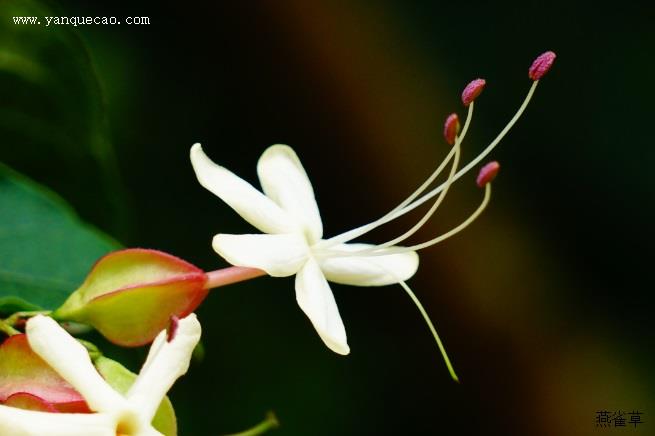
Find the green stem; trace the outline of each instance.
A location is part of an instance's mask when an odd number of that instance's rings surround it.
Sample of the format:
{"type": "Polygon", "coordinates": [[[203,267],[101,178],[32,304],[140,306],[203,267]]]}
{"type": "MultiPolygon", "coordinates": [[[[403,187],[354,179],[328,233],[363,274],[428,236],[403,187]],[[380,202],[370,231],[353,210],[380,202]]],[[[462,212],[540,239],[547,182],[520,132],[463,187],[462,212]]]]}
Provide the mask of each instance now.
{"type": "Polygon", "coordinates": [[[49,311],[26,311],[16,312],[6,319],[5,322],[9,325],[14,326],[19,319],[32,317],[38,315],[48,315],[53,311],[49,311]]]}
{"type": "Polygon", "coordinates": [[[20,332],[4,321],[0,320],[0,331],[3,332],[9,336],[14,336],[12,335],[20,334],[20,332]]]}
{"type": "Polygon", "coordinates": [[[255,436],[263,434],[269,430],[278,428],[280,424],[275,415],[272,411],[267,413],[266,419],[257,425],[249,429],[242,432],[230,434],[224,436],[255,436]]]}

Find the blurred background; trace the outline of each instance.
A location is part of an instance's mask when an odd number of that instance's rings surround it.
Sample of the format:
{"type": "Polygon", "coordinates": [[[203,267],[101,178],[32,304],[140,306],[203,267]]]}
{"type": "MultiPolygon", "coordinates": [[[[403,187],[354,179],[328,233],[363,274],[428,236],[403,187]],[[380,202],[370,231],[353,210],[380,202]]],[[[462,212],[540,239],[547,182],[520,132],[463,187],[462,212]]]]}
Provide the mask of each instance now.
{"type": "MultiPolygon", "coordinates": [[[[486,434],[526,435],[654,434],[655,399],[652,261],[655,147],[651,138],[655,37],[655,9],[649,1],[604,5],[581,2],[403,2],[399,1],[113,2],[0,0],[0,161],[60,194],[84,219],[128,246],[156,248],[175,254],[209,271],[227,265],[210,249],[212,235],[253,231],[237,214],[197,183],[188,159],[189,146],[200,141],[210,157],[257,185],[255,162],[268,144],[287,143],[297,151],[314,185],[327,237],[368,222],[394,207],[430,174],[449,150],[442,138],[443,119],[454,110],[464,117],[459,95],[468,81],[481,76],[487,80],[463,152],[470,161],[509,121],[531,84],[526,71],[534,58],[547,49],[559,55],[521,120],[492,156],[502,164],[490,208],[462,234],[421,253],[421,267],[410,283],[434,321],[462,382],[454,384],[420,315],[399,286],[372,289],[332,285],[348,333],[351,355],[343,358],[326,349],[295,301],[292,279],[265,278],[214,290],[198,311],[204,330],[205,356],[171,391],[182,435],[216,435],[240,431],[260,421],[267,410],[274,410],[282,423],[278,435],[486,434]],[[11,23],[12,15],[149,16],[151,25],[19,26],[11,23]],[[643,424],[621,428],[597,428],[597,411],[641,411],[643,424]]],[[[448,230],[474,211],[482,197],[471,172],[455,186],[435,217],[412,240],[419,242],[448,230]]],[[[422,215],[418,212],[368,235],[366,242],[383,242],[404,232],[422,215]]],[[[131,367],[137,369],[143,352],[136,352],[131,367]]]]}

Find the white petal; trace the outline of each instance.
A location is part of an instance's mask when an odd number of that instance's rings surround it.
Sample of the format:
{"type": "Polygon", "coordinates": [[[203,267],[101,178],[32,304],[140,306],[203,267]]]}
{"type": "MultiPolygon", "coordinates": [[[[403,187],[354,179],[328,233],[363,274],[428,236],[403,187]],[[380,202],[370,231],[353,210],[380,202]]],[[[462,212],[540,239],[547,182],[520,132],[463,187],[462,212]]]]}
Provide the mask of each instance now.
{"type": "Polygon", "coordinates": [[[266,150],[259,159],[257,170],[261,185],[265,194],[279,205],[300,224],[310,243],[320,240],[323,231],[321,219],[311,183],[301,163],[293,149],[285,145],[273,145],[266,150]]]}
{"type": "Polygon", "coordinates": [[[160,333],[153,343],[145,363],[133,385],[128,392],[127,397],[131,404],[138,409],[138,416],[146,422],[150,422],[165,395],[177,379],[187,372],[192,353],[201,336],[201,327],[194,313],[179,321],[176,333],[172,341],[167,343],[167,334],[165,330],[160,333]]]}
{"type": "Polygon", "coordinates": [[[72,385],[84,398],[88,404],[90,409],[97,412],[114,412],[124,409],[126,402],[124,398],[110,387],[100,375],[93,365],[85,348],[61,327],[52,318],[39,315],[32,318],[27,322],[26,331],[29,344],[33,351],[38,355],[64,379],[72,385]]]}
{"type": "Polygon", "coordinates": [[[316,261],[310,258],[302,269],[297,273],[295,284],[297,302],[301,308],[310,320],[323,341],[330,349],[339,354],[346,355],[350,352],[344,327],[332,292],[316,261]]]}
{"type": "Polygon", "coordinates": [[[218,234],[213,238],[213,247],[216,252],[233,265],[260,269],[266,271],[270,276],[281,277],[293,275],[302,267],[308,257],[308,249],[305,238],[298,234],[286,234],[274,235],[262,234],[252,235],[248,234],[242,235],[218,234]]]}
{"type": "Polygon", "coordinates": [[[248,222],[264,233],[287,233],[297,230],[296,221],[283,210],[278,205],[247,182],[228,170],[216,164],[205,155],[200,144],[193,144],[190,153],[191,161],[197,177],[201,185],[220,198],[231,207],[248,222]]]}
{"type": "Polygon", "coordinates": [[[23,436],[116,436],[116,420],[108,415],[95,413],[89,414],[54,413],[31,411],[0,405],[0,435],[23,436]]]}
{"type": "MultiPolygon", "coordinates": [[[[407,280],[414,275],[418,267],[419,259],[417,252],[410,252],[377,256],[341,256],[337,255],[319,258],[319,264],[327,280],[337,283],[360,286],[380,286],[392,284],[407,280]]],[[[334,247],[334,251],[355,251],[375,247],[368,244],[342,244],[334,247]]]]}

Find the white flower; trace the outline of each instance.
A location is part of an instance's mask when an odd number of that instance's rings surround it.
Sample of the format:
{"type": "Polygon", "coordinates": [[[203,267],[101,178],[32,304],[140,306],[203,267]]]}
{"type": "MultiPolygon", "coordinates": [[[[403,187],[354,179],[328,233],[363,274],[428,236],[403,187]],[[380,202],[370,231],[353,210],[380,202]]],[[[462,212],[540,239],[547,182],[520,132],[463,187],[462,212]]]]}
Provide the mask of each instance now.
{"type": "Polygon", "coordinates": [[[416,251],[436,244],[463,230],[482,213],[489,201],[491,192],[491,182],[498,170],[497,162],[484,167],[476,182],[486,191],[481,205],[463,222],[444,234],[419,244],[404,248],[397,245],[412,235],[427,222],[440,205],[451,185],[475,166],[493,150],[521,116],[532,96],[541,77],[551,67],[555,54],[549,51],[536,60],[528,73],[533,83],[524,101],[509,122],[486,148],[462,168],[458,169],[461,145],[473,115],[474,101],[480,94],[486,83],[482,78],[469,83],[462,94],[462,100],[468,111],[465,123],[460,135],[458,116],[452,113],[447,119],[444,128],[445,139],[452,147],[446,157],[422,185],[398,206],[377,220],[328,239],[323,239],[322,223],[311,184],[295,152],[286,145],[270,146],[260,158],[257,169],[263,193],[228,170],[212,162],[204,153],[199,143],[191,148],[191,160],[199,183],[229,205],[247,221],[263,233],[242,235],[219,234],[214,237],[213,248],[232,265],[261,269],[272,276],[296,276],[296,296],[299,304],[329,348],[340,354],[349,354],[345,330],[328,281],[361,286],[379,286],[397,283],[408,293],[426,321],[438,345],[453,379],[457,378],[443,346],[426,312],[405,281],[416,272],[418,261],[416,251]],[[379,245],[347,243],[386,223],[413,210],[435,197],[434,202],[426,214],[409,230],[400,236],[379,245]],[[447,179],[438,186],[425,192],[451,161],[452,165],[447,179]]]}
{"type": "Polygon", "coordinates": [[[328,281],[359,286],[380,286],[397,283],[412,276],[418,268],[418,255],[413,251],[394,253],[394,247],[385,248],[380,252],[376,246],[365,244],[342,244],[326,245],[323,239],[323,227],[311,184],[295,152],[286,145],[270,146],[259,159],[257,170],[264,194],[228,170],[212,162],[204,153],[199,143],[191,148],[191,160],[198,179],[202,185],[223,200],[252,225],[264,233],[240,235],[218,234],[213,238],[213,248],[232,265],[258,268],[273,276],[295,276],[295,287],[298,304],[308,317],[327,346],[339,354],[349,354],[345,330],[328,281]],[[369,255],[373,250],[378,250],[374,255],[369,255]]]}
{"type": "Polygon", "coordinates": [[[52,319],[40,315],[30,319],[27,324],[26,331],[30,347],[38,355],[83,396],[93,413],[88,414],[74,413],[51,413],[26,410],[0,405],[0,434],[16,436],[113,436],[119,435],[140,436],[152,436],[161,434],[151,426],[151,422],[162,400],[177,378],[186,373],[192,352],[201,335],[201,327],[194,313],[179,321],[174,338],[168,343],[166,331],[162,331],[154,341],[139,375],[125,396],[118,393],[102,378],[93,365],[86,349],[52,319]]]}

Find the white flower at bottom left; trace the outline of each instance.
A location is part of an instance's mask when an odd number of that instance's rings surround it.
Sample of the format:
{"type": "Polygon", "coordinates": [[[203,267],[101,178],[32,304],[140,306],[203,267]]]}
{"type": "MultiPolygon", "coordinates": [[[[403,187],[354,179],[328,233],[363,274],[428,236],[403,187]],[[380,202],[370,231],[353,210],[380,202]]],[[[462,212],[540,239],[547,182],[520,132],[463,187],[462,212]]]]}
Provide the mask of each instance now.
{"type": "Polygon", "coordinates": [[[52,413],[26,410],[0,405],[0,435],[25,436],[147,436],[162,435],[150,425],[162,400],[175,381],[187,371],[192,353],[201,336],[201,326],[195,315],[191,314],[179,321],[174,337],[168,342],[166,331],[162,331],[153,342],[146,360],[137,378],[125,396],[118,393],[103,379],[93,365],[86,349],[51,318],[39,315],[27,321],[26,333],[30,347],[38,355],[83,396],[93,413],[52,413]]]}

